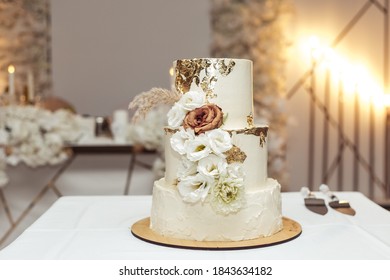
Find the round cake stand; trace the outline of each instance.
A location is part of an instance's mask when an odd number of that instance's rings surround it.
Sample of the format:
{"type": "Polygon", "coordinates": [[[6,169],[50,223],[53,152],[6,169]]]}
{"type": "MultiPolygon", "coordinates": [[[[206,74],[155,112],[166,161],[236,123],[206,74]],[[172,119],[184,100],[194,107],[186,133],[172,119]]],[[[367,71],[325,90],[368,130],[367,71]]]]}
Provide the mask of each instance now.
{"type": "Polygon", "coordinates": [[[149,226],[150,222],[150,218],[143,219],[137,222],[131,227],[131,231],[134,236],[144,241],[158,245],[179,248],[205,250],[234,250],[256,248],[275,245],[290,241],[298,237],[302,233],[302,229],[299,223],[289,218],[283,217],[282,219],[283,225],[283,229],[272,236],[240,241],[199,241],[179,239],[162,236],[151,230],[149,226]]]}

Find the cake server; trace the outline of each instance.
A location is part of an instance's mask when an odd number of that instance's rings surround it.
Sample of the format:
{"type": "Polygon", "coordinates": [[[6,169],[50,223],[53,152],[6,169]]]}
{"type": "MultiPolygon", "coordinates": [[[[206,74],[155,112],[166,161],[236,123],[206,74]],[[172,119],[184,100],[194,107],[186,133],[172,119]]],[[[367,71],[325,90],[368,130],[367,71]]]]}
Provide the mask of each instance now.
{"type": "Polygon", "coordinates": [[[321,215],[325,215],[328,211],[327,207],[325,203],[324,199],[316,198],[314,194],[306,187],[302,187],[301,190],[301,194],[305,197],[304,201],[306,208],[313,212],[321,215]]]}
{"type": "Polygon", "coordinates": [[[350,215],[353,216],[357,213],[356,212],[350,205],[348,201],[344,200],[339,200],[337,196],[332,192],[326,184],[321,184],[319,188],[321,192],[327,195],[331,200],[329,203],[329,206],[338,211],[344,214],[350,215]]]}

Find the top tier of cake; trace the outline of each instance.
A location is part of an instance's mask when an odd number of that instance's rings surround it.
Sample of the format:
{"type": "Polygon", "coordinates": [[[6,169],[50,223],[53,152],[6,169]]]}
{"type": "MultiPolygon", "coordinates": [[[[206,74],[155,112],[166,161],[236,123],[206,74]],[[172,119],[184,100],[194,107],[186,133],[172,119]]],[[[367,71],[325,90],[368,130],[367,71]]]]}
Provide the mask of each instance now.
{"type": "Polygon", "coordinates": [[[175,76],[175,86],[177,91],[183,94],[189,91],[205,92],[208,102],[218,105],[223,111],[226,117],[224,121],[223,128],[227,130],[249,127],[253,126],[253,111],[252,64],[251,60],[241,59],[207,58],[202,58],[198,59],[187,59],[177,60],[174,62],[175,76]]]}

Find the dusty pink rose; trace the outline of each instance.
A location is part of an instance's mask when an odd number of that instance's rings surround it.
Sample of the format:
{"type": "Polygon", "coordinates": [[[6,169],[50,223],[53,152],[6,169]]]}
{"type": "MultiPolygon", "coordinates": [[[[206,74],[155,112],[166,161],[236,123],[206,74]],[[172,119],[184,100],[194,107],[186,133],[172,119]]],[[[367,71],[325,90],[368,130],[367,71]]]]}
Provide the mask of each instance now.
{"type": "Polygon", "coordinates": [[[207,104],[188,112],[183,122],[184,129],[191,128],[194,130],[195,134],[200,134],[213,129],[218,128],[222,125],[223,121],[223,114],[221,108],[214,104],[207,104]]]}

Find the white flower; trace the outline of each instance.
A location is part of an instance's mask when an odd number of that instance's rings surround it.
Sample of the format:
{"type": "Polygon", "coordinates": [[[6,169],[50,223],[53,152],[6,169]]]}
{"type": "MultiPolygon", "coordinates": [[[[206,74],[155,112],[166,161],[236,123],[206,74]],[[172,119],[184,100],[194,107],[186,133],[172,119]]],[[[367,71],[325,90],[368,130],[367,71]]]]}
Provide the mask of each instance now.
{"type": "Polygon", "coordinates": [[[144,119],[140,119],[137,123],[127,125],[126,139],[131,143],[135,144],[139,144],[143,145],[146,149],[155,150],[162,153],[164,149],[163,141],[164,137],[164,132],[163,127],[167,125],[167,107],[163,106],[160,106],[148,112],[144,119]]]}
{"type": "Polygon", "coordinates": [[[170,110],[167,114],[168,121],[168,125],[173,128],[177,128],[181,127],[184,119],[187,113],[187,112],[180,103],[176,103],[175,104],[170,110]]]}
{"type": "Polygon", "coordinates": [[[195,135],[193,129],[189,129],[185,130],[182,126],[179,131],[178,131],[173,135],[172,136],[170,140],[171,146],[175,151],[182,155],[186,154],[186,146],[188,142],[188,140],[193,140],[195,139],[195,135]]]}
{"type": "Polygon", "coordinates": [[[0,145],[6,145],[6,144],[9,140],[9,134],[4,130],[0,130],[0,145]]]}
{"type": "Polygon", "coordinates": [[[185,202],[195,203],[201,200],[203,202],[207,196],[210,189],[214,183],[214,180],[212,180],[208,177],[199,173],[194,176],[189,176],[178,183],[178,189],[180,194],[185,202]]]}
{"type": "Polygon", "coordinates": [[[234,213],[238,211],[242,208],[245,203],[244,193],[243,178],[236,178],[232,176],[226,175],[228,176],[221,176],[219,180],[216,185],[212,188],[210,201],[211,205],[216,212],[226,215],[230,213],[234,213]]]}
{"type": "Polygon", "coordinates": [[[202,92],[190,91],[186,93],[185,93],[178,102],[187,112],[190,111],[194,110],[195,108],[199,108],[205,104],[206,100],[206,98],[205,93],[202,92]]]}
{"type": "Polygon", "coordinates": [[[6,156],[3,148],[0,148],[0,188],[4,186],[8,183],[9,180],[7,175],[4,170],[5,170],[6,160],[6,156]]]}
{"type": "MultiPolygon", "coordinates": [[[[29,123],[22,121],[24,120],[16,119],[11,119],[9,120],[8,120],[6,125],[10,128],[11,133],[10,141],[16,143],[24,141],[28,138],[30,129],[27,127],[29,123]]],[[[36,126],[36,124],[31,124],[32,126],[36,126]]]]}
{"type": "Polygon", "coordinates": [[[217,155],[221,157],[226,157],[223,153],[227,151],[232,148],[232,141],[229,133],[221,129],[216,129],[205,132],[205,135],[208,137],[212,151],[217,155]]]}
{"type": "Polygon", "coordinates": [[[3,144],[11,146],[12,154],[5,159],[7,163],[13,165],[23,162],[30,167],[34,167],[49,164],[57,164],[63,161],[67,158],[67,154],[63,150],[63,146],[66,141],[76,142],[80,134],[80,128],[77,122],[75,115],[66,110],[58,110],[53,113],[47,110],[31,106],[7,106],[2,113],[2,118],[0,121],[0,140],[3,144]]]}
{"type": "Polygon", "coordinates": [[[9,179],[6,173],[2,170],[0,170],[0,188],[6,185],[9,181],[9,179]]]}
{"type": "Polygon", "coordinates": [[[226,169],[228,165],[225,159],[215,155],[211,154],[207,157],[202,159],[198,162],[197,171],[202,174],[209,177],[216,179],[218,179],[220,175],[226,173],[226,169]]]}
{"type": "Polygon", "coordinates": [[[185,158],[183,158],[181,162],[181,165],[178,167],[177,176],[178,177],[180,181],[181,180],[190,176],[192,176],[196,175],[197,171],[197,167],[196,163],[192,162],[185,158]]]}
{"type": "Polygon", "coordinates": [[[64,143],[63,144],[63,140],[58,134],[51,132],[52,133],[47,133],[44,135],[44,139],[46,143],[47,146],[55,148],[54,147],[61,149],[64,143]]]}
{"type": "Polygon", "coordinates": [[[198,161],[203,158],[207,156],[211,153],[210,142],[208,138],[207,138],[205,134],[201,134],[194,138],[195,139],[190,139],[188,140],[185,148],[186,148],[186,152],[187,158],[191,161],[198,161]]]}

